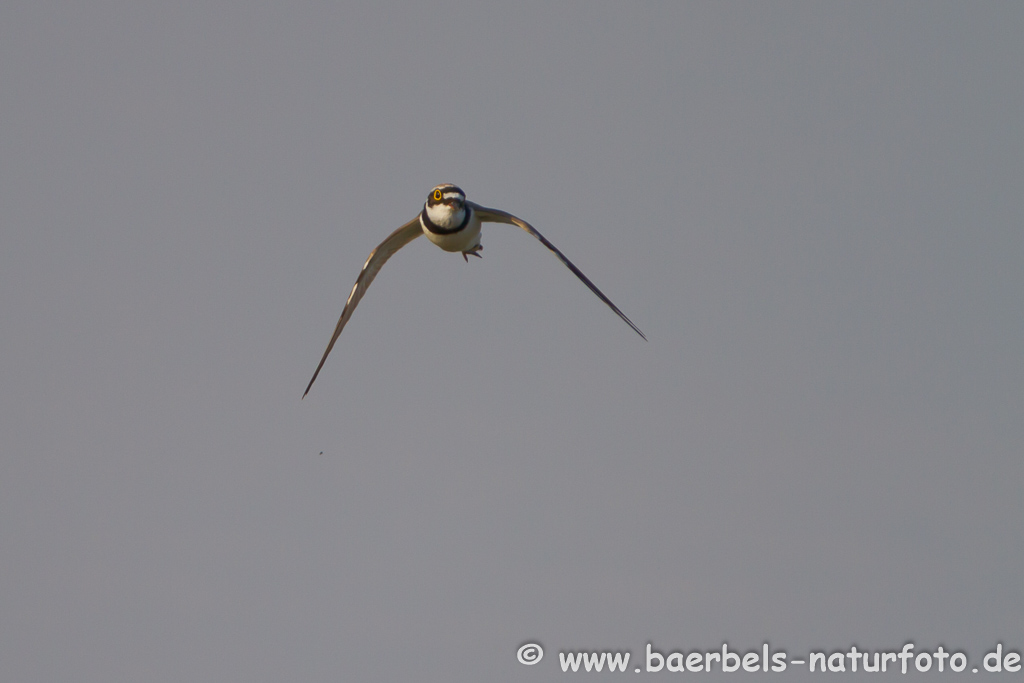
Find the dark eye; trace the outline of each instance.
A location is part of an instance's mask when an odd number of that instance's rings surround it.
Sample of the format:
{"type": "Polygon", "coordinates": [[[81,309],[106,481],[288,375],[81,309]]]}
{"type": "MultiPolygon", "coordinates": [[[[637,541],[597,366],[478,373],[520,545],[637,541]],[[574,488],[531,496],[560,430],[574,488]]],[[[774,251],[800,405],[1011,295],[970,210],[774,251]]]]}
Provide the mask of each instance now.
{"type": "Polygon", "coordinates": [[[439,189],[435,189],[433,193],[433,197],[435,201],[441,201],[442,197],[442,193],[439,189]]]}

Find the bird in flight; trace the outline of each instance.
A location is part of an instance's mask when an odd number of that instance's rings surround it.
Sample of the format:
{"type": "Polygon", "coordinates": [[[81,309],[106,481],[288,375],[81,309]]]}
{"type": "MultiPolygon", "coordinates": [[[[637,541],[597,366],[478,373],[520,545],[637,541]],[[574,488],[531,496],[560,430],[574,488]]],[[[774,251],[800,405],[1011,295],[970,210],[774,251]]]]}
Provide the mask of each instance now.
{"type": "Polygon", "coordinates": [[[401,248],[422,234],[445,251],[461,253],[467,262],[469,254],[481,258],[481,224],[485,222],[512,224],[519,227],[537,239],[552,252],[599,298],[646,341],[645,335],[557,248],[526,221],[504,211],[483,207],[467,200],[463,191],[452,183],[435,186],[429,195],[422,211],[414,218],[396,230],[371,252],[352,289],[327,347],[303,395],[303,399],[312,386],[343,329],[371,283],[386,261],[401,248]]]}

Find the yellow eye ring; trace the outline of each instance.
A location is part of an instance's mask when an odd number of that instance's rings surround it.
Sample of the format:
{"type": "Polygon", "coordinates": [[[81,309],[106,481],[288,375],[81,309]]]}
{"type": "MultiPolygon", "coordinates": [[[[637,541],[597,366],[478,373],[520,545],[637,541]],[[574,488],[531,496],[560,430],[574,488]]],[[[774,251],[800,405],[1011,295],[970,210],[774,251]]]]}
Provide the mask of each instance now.
{"type": "Polygon", "coordinates": [[[439,189],[435,189],[433,193],[433,197],[435,201],[440,201],[442,198],[442,193],[439,189]]]}

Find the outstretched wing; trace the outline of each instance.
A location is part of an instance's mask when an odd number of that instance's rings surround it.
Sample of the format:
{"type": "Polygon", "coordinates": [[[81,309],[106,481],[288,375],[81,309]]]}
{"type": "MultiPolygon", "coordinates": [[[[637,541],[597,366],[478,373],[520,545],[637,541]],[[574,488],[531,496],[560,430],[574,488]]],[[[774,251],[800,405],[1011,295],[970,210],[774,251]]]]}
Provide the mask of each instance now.
{"type": "Polygon", "coordinates": [[[646,337],[633,322],[626,316],[556,247],[528,223],[511,214],[500,210],[483,207],[471,202],[466,202],[477,214],[482,222],[495,222],[516,225],[537,239],[552,252],[599,298],[608,306],[639,335],[646,341],[646,337]]]}
{"type": "Polygon", "coordinates": [[[364,265],[353,287],[328,345],[303,395],[307,394],[318,375],[335,343],[359,302],[383,265],[391,256],[422,233],[419,215],[394,232],[372,251],[364,265]]]}

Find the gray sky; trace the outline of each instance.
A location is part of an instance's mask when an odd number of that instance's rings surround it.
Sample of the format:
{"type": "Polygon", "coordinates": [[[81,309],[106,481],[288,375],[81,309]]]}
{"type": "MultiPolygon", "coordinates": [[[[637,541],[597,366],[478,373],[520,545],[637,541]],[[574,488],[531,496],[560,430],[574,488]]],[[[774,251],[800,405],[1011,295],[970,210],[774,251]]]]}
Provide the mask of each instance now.
{"type": "Polygon", "coordinates": [[[1020,3],[468,3],[198,2],[5,0],[0,10],[0,679],[7,681],[560,681],[559,650],[629,650],[637,663],[649,641],[660,651],[784,649],[793,659],[812,650],[963,649],[974,667],[993,646],[1024,647],[1024,266],[1024,6],[1020,3]],[[539,244],[512,226],[485,225],[483,260],[469,263],[418,239],[391,260],[374,283],[305,400],[299,401],[368,251],[419,210],[431,186],[455,181],[472,200],[523,216],[563,250],[651,339],[645,344],[539,244]],[[517,647],[539,641],[548,654],[530,669],[516,662],[517,647]]]}

